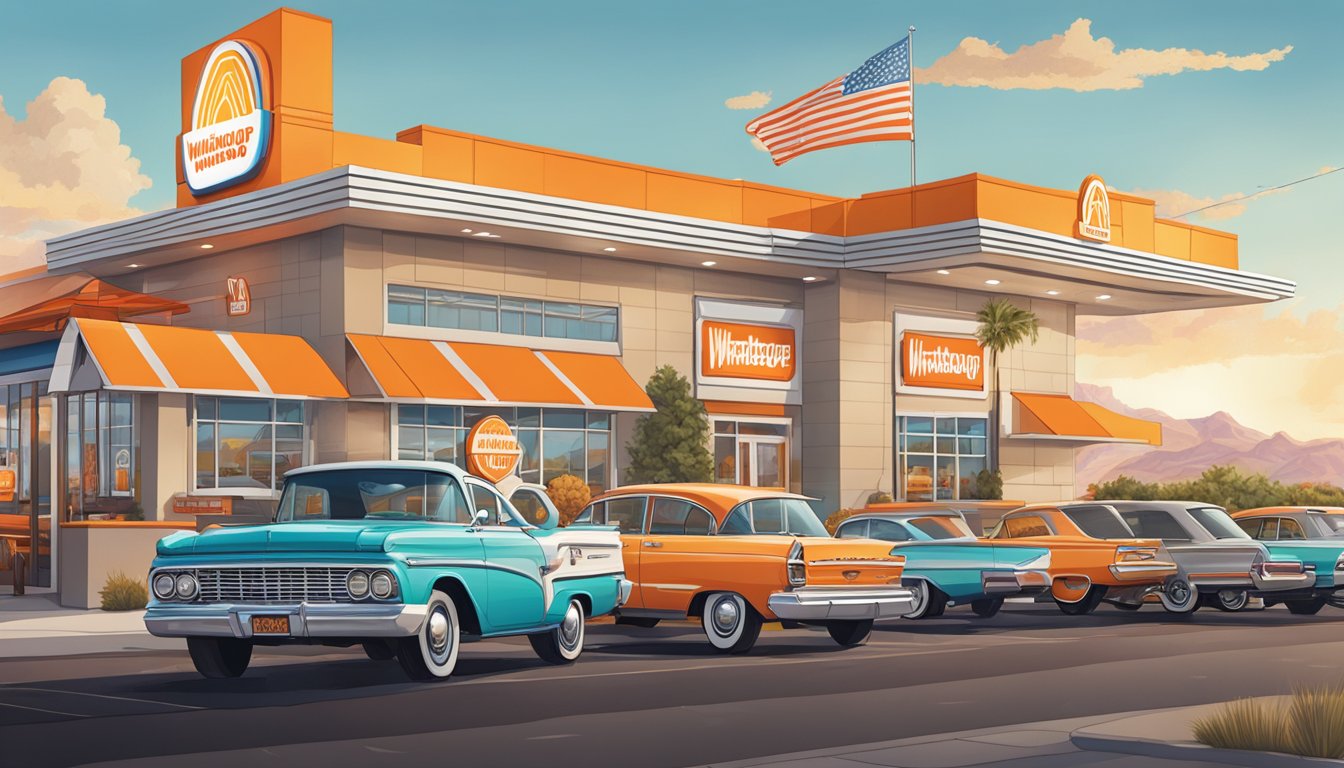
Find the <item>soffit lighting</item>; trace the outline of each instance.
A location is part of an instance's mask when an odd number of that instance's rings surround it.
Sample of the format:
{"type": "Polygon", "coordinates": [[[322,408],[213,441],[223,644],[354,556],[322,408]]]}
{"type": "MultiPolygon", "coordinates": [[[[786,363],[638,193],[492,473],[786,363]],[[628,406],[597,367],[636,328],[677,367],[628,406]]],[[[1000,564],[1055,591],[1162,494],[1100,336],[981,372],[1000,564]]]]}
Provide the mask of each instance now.
{"type": "Polygon", "coordinates": [[[1108,294],[1102,294],[1095,297],[1099,301],[1105,301],[1109,300],[1113,297],[1108,294]]]}
{"type": "Polygon", "coordinates": [[[995,286],[999,285],[1001,281],[997,279],[989,279],[984,281],[986,285],[995,286]]]}
{"type": "Polygon", "coordinates": [[[143,265],[137,263],[133,263],[126,266],[129,268],[134,269],[142,267],[143,265]]]}
{"type": "Polygon", "coordinates": [[[1049,295],[1053,296],[1060,295],[1060,291],[1056,290],[1049,290],[1045,292],[1049,295]]]}
{"type": "Polygon", "coordinates": [[[614,247],[605,247],[602,251],[609,252],[615,252],[617,249],[614,247]]]}
{"type": "Polygon", "coordinates": [[[701,261],[701,265],[705,267],[711,267],[716,266],[717,262],[712,260],[701,261]]]}
{"type": "Polygon", "coordinates": [[[817,276],[806,276],[801,279],[805,282],[815,282],[820,280],[821,278],[817,276]]]}
{"type": "Polygon", "coordinates": [[[199,246],[201,250],[208,250],[214,248],[213,244],[208,243],[204,243],[199,246]]]}
{"type": "Polygon", "coordinates": [[[464,228],[460,230],[463,233],[467,233],[469,234],[473,232],[473,230],[469,228],[464,228]]]}
{"type": "Polygon", "coordinates": [[[937,274],[945,276],[949,275],[952,273],[948,270],[944,269],[939,269],[938,271],[937,269],[937,274]]]}
{"type": "Polygon", "coordinates": [[[487,231],[481,231],[473,234],[474,237],[493,238],[497,238],[501,237],[500,235],[491,233],[487,231]]]}

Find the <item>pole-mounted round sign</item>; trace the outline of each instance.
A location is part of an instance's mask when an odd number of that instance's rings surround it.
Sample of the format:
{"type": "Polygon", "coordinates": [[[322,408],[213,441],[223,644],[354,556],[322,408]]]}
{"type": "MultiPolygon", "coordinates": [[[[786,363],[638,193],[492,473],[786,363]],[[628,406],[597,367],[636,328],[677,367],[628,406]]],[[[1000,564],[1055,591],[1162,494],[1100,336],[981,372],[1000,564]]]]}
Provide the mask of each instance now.
{"type": "Polygon", "coordinates": [[[471,473],[496,483],[513,473],[521,459],[521,447],[508,424],[500,417],[492,415],[484,418],[473,427],[468,434],[465,447],[467,468],[471,473]]]}

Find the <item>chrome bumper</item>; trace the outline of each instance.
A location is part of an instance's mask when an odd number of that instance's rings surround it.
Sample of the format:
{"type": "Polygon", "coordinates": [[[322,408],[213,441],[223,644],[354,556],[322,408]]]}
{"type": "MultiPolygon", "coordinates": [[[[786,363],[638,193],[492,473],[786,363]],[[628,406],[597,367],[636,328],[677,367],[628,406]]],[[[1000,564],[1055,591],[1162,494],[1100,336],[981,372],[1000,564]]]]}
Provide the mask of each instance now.
{"type": "Polygon", "coordinates": [[[1037,570],[1018,570],[1016,571],[987,571],[982,574],[982,585],[984,593],[990,595],[1033,594],[1048,588],[1050,584],[1049,572],[1037,570]]]}
{"type": "Polygon", "coordinates": [[[1160,583],[1170,576],[1175,575],[1179,572],[1179,568],[1175,563],[1150,561],[1117,562],[1108,567],[1115,579],[1122,582],[1149,581],[1160,583]]]}
{"type": "Polygon", "coordinates": [[[619,582],[619,589],[616,606],[618,608],[624,606],[628,601],[632,593],[633,587],[633,582],[627,579],[622,578],[619,582]]]}
{"type": "Polygon", "coordinates": [[[1256,591],[1277,591],[1308,588],[1314,587],[1316,583],[1316,575],[1314,570],[1304,570],[1294,573],[1266,573],[1260,567],[1250,572],[1251,581],[1256,591]]]}
{"type": "MultiPolygon", "coordinates": [[[[422,626],[427,612],[426,605],[388,604],[311,604],[307,603],[268,605],[229,604],[153,604],[146,610],[144,621],[149,634],[161,637],[214,636],[219,637],[252,638],[252,616],[288,616],[290,638],[342,637],[403,637],[417,634],[422,626]]],[[[262,635],[281,639],[287,635],[262,635]]]]}
{"type": "Polygon", "coordinates": [[[806,588],[772,594],[768,600],[767,607],[778,619],[804,621],[883,619],[897,618],[915,609],[914,593],[909,589],[901,587],[856,588],[806,588]]]}

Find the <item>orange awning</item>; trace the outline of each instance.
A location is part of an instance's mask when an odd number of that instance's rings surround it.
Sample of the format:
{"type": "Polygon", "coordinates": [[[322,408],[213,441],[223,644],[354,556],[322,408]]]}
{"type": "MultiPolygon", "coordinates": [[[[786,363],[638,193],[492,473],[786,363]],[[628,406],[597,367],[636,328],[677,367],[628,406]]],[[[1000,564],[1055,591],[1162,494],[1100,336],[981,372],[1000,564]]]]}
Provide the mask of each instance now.
{"type": "Polygon", "coordinates": [[[1076,401],[1066,395],[1013,392],[1013,437],[1067,440],[1083,442],[1115,442],[1144,443],[1156,446],[1162,443],[1160,424],[1119,414],[1094,403],[1076,401]]]}
{"type": "Polygon", "coordinates": [[[347,398],[348,392],[314,349],[301,337],[274,334],[240,333],[80,318],[71,320],[61,341],[50,386],[52,392],[103,389],[294,398],[347,398]]]}
{"type": "Polygon", "coordinates": [[[9,311],[0,318],[0,333],[23,331],[49,332],[62,330],[70,318],[91,318],[107,320],[121,320],[153,314],[174,315],[189,312],[186,304],[121,288],[84,274],[45,277],[13,284],[0,289],[0,305],[9,311]]]}
{"type": "Polygon", "coordinates": [[[652,402],[615,357],[604,355],[530,349],[525,347],[348,334],[347,339],[370,381],[370,391],[356,394],[385,400],[455,404],[534,406],[633,411],[653,411],[652,402]]]}

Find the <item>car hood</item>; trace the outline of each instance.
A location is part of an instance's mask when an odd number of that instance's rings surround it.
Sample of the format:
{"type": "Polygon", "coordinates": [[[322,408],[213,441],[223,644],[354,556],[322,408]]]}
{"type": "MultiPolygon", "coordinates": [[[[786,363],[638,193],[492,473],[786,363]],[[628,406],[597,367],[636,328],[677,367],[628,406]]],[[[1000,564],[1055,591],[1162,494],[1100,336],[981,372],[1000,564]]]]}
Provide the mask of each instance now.
{"type": "Polygon", "coordinates": [[[253,553],[382,551],[388,537],[403,531],[423,531],[427,523],[412,521],[394,521],[380,522],[354,520],[350,521],[316,521],[210,528],[198,534],[184,532],[164,538],[158,543],[158,554],[168,556],[188,554],[234,554],[253,553]]]}

